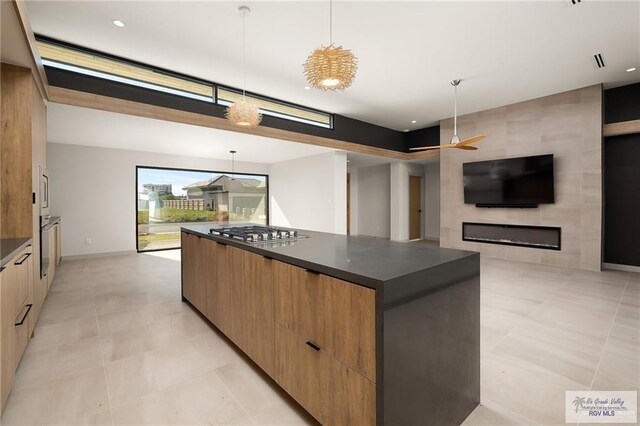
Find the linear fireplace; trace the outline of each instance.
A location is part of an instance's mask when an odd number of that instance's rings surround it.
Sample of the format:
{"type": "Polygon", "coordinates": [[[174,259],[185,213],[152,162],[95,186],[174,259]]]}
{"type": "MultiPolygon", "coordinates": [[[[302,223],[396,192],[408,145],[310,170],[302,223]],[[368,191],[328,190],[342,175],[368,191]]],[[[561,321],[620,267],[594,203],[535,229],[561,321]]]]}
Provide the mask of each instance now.
{"type": "Polygon", "coordinates": [[[476,242],[517,246],[553,250],[561,250],[561,228],[557,227],[536,226],[501,224],[477,223],[463,222],[462,231],[462,240],[476,242]]]}

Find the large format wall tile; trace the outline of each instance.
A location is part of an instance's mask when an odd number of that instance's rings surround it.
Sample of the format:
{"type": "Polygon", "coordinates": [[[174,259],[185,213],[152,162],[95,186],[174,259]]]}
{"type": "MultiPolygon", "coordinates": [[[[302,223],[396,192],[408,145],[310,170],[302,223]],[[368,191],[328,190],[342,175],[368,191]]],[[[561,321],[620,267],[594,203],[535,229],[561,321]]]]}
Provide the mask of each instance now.
{"type": "MultiPolygon", "coordinates": [[[[602,90],[600,84],[584,88],[459,117],[458,132],[461,138],[487,133],[488,138],[479,143],[477,151],[441,150],[441,246],[446,247],[480,251],[483,255],[506,259],[590,270],[601,270],[602,172],[602,90]],[[464,204],[462,176],[462,163],[543,154],[555,154],[555,205],[542,205],[536,209],[486,209],[464,204]],[[462,241],[461,226],[465,222],[500,223],[526,225],[557,226],[562,228],[562,251],[553,251],[514,247],[501,248],[488,244],[479,244],[462,241]]],[[[453,119],[447,119],[440,122],[441,143],[448,143],[453,130],[453,119]]]]}

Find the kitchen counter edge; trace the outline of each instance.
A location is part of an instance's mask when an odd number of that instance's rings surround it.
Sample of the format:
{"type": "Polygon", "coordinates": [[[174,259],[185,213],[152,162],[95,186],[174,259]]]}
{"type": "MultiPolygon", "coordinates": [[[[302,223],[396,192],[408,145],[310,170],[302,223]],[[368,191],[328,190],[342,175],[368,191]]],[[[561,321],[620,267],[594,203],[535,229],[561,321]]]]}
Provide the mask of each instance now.
{"type": "Polygon", "coordinates": [[[269,258],[333,277],[347,281],[373,289],[381,289],[387,284],[400,281],[411,276],[421,275],[426,271],[432,268],[449,263],[456,262],[462,259],[478,257],[478,252],[468,252],[464,257],[443,262],[439,265],[428,267],[418,271],[409,271],[404,275],[385,280],[381,280],[341,269],[334,268],[329,266],[315,263],[300,259],[293,256],[289,256],[256,246],[237,241],[224,237],[218,236],[192,229],[188,227],[181,227],[181,231],[244,250],[269,258]]]}
{"type": "Polygon", "coordinates": [[[24,238],[14,238],[2,239],[0,240],[1,252],[0,254],[2,257],[0,261],[0,267],[3,267],[17,255],[21,251],[26,247],[34,242],[31,237],[26,237],[24,238]]]}

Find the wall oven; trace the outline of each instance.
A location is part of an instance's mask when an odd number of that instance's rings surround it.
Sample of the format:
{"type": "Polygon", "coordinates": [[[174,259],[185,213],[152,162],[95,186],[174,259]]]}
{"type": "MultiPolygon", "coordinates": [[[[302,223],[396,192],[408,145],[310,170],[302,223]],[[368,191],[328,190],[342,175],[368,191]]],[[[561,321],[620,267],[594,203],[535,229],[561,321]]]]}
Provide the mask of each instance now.
{"type": "Polygon", "coordinates": [[[40,174],[40,215],[45,216],[49,215],[49,202],[50,196],[49,192],[50,188],[49,174],[47,170],[42,167],[39,168],[40,174]]]}

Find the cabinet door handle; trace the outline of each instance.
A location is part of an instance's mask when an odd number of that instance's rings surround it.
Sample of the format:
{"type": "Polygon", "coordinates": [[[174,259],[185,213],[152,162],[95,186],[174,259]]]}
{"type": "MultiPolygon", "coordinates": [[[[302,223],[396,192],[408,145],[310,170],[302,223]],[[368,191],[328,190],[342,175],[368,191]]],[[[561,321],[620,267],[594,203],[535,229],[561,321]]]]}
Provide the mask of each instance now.
{"type": "Polygon", "coordinates": [[[216,241],[216,243],[223,246],[227,246],[227,244],[222,242],[216,241]]]}
{"type": "Polygon", "coordinates": [[[22,265],[26,259],[33,253],[26,253],[23,258],[19,261],[15,262],[14,265],[22,265]]]}
{"type": "Polygon", "coordinates": [[[23,324],[27,317],[33,305],[32,304],[28,304],[26,305],[27,309],[24,315],[21,320],[17,323],[13,324],[16,326],[19,326],[23,324]]]}
{"type": "Polygon", "coordinates": [[[320,351],[321,349],[320,347],[311,341],[307,341],[306,344],[307,345],[316,351],[320,351]]]}
{"type": "Polygon", "coordinates": [[[309,274],[319,275],[320,273],[316,271],[310,269],[306,269],[306,272],[311,273],[309,274]]]}

